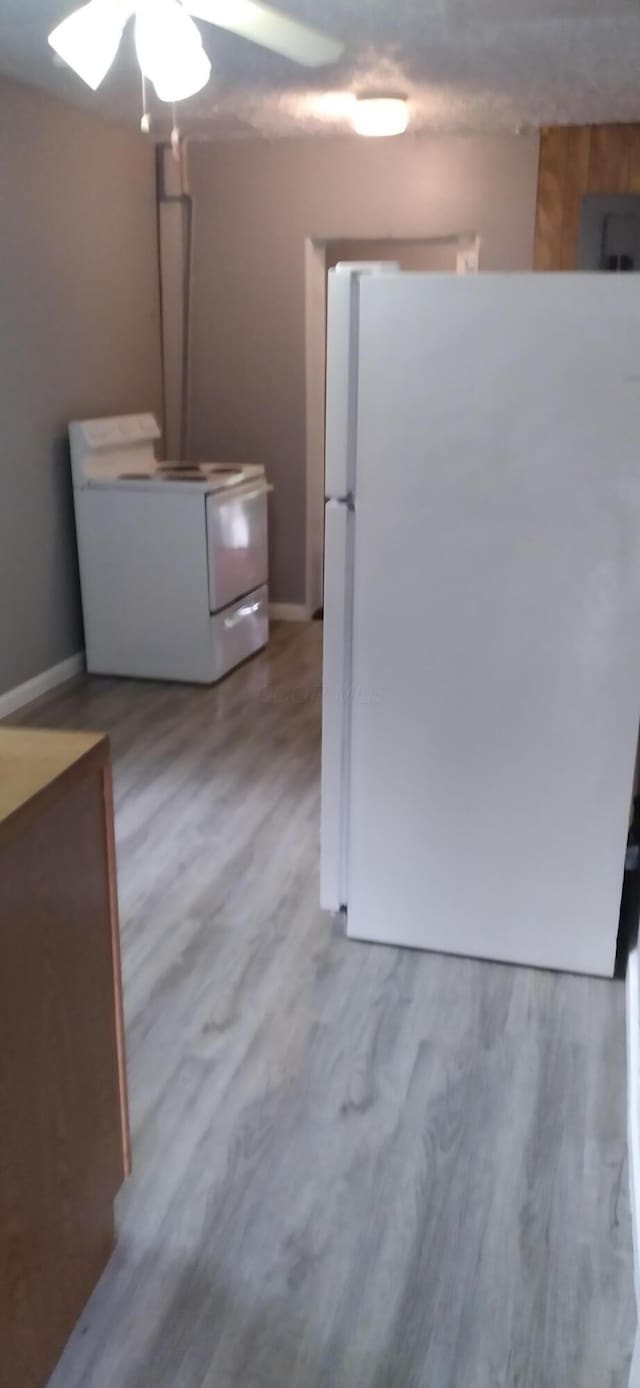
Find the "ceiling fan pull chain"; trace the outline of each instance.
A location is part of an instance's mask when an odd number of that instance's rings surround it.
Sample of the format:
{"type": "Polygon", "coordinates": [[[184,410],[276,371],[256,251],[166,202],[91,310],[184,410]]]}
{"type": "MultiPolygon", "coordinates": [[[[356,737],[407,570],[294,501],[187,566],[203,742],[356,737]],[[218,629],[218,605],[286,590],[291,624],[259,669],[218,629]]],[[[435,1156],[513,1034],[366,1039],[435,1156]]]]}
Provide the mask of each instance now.
{"type": "Polygon", "coordinates": [[[176,162],[180,162],[180,133],[177,122],[175,103],[172,103],[172,119],[173,123],[170,138],[172,153],[176,162]]]}
{"type": "Polygon", "coordinates": [[[141,133],[149,134],[151,127],[151,116],[148,109],[147,88],[147,82],[145,74],[141,72],[142,102],[142,115],[140,125],[141,133]]]}

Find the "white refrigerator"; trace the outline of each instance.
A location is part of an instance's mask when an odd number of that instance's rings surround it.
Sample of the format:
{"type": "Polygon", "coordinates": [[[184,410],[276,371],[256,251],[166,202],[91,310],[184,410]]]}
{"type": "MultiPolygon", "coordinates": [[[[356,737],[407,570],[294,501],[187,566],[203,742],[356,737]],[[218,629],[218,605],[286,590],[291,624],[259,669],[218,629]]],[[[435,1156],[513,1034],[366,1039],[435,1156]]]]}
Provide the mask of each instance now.
{"type": "Polygon", "coordinates": [[[346,909],[346,932],[353,938],[608,976],[613,970],[640,706],[640,276],[512,274],[466,276],[394,273],[378,268],[374,274],[340,269],[329,276],[328,315],[321,899],[327,910],[346,909]]]}

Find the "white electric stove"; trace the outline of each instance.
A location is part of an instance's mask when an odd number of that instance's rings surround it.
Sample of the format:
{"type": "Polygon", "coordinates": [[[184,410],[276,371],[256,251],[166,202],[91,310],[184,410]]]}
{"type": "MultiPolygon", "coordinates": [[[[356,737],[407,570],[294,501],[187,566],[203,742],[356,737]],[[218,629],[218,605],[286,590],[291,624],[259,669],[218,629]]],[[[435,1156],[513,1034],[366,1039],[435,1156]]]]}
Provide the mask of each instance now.
{"type": "Polygon", "coordinates": [[[105,674],[212,683],[266,644],[268,638],[268,575],[267,484],[262,466],[212,462],[182,464],[157,461],[154,446],[161,432],[153,415],[140,415],[72,422],[69,427],[76,522],[88,671],[105,674]]]}

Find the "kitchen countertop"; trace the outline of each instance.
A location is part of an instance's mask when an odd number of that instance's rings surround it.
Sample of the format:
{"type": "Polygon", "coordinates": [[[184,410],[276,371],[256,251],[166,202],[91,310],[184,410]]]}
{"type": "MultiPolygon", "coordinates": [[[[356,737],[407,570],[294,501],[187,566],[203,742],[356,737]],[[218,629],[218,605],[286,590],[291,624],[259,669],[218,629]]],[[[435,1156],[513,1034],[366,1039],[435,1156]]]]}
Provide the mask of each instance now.
{"type": "Polygon", "coordinates": [[[108,739],[104,733],[37,730],[28,728],[2,727],[0,731],[0,844],[55,799],[81,766],[84,773],[88,759],[103,762],[108,750],[108,739]]]}

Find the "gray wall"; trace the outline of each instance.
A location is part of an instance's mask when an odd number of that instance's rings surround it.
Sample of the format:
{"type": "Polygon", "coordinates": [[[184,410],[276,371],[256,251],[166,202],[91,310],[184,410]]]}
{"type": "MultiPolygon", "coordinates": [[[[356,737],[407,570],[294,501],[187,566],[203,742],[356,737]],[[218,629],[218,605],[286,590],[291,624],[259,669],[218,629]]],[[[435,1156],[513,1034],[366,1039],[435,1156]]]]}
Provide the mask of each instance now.
{"type": "Polygon", "coordinates": [[[456,272],[457,243],[454,239],[446,240],[384,240],[369,239],[361,241],[351,240],[328,242],[326,249],[326,266],[328,271],[341,261],[396,261],[404,272],[456,272]]]}
{"type": "Polygon", "coordinates": [[[524,269],[532,266],[538,147],[537,137],[442,137],[373,141],[351,138],[269,143],[253,141],[191,146],[190,175],[195,204],[194,284],[192,315],[191,455],[264,461],[276,488],[272,509],[271,591],[275,601],[301,603],[305,593],[305,237],[327,240],[437,237],[461,233],[480,233],[483,269],[524,269]]]}
{"type": "Polygon", "coordinates": [[[161,408],[157,248],[153,149],[142,138],[18,84],[0,79],[0,535],[0,693],[65,659],[83,647],[66,431],[68,418],[161,408]]]}

